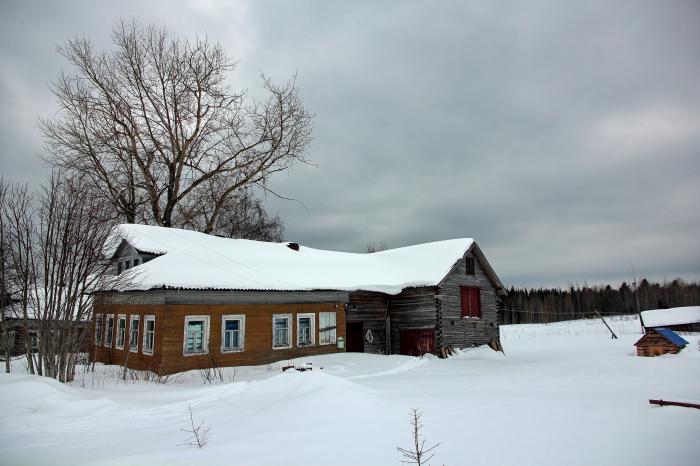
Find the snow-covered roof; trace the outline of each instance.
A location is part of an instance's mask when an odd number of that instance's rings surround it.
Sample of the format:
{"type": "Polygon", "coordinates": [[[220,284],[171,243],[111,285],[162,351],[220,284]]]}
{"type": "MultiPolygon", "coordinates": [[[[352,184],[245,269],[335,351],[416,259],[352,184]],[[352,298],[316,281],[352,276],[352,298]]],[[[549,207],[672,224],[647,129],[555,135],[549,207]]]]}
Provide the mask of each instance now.
{"type": "Polygon", "coordinates": [[[645,327],[658,327],[696,323],[700,323],[700,306],[690,306],[688,307],[680,307],[665,309],[648,310],[640,313],[645,327]]]}
{"type": "Polygon", "coordinates": [[[329,251],[300,246],[298,251],[291,249],[287,243],[275,243],[225,238],[187,230],[143,225],[123,224],[117,227],[116,234],[139,251],[162,255],[130,270],[135,274],[134,282],[122,289],[139,290],[162,288],[306,291],[310,290],[375,291],[398,295],[405,287],[435,286],[448,274],[452,267],[474,243],[470,237],[429,243],[366,254],[329,251]]]}

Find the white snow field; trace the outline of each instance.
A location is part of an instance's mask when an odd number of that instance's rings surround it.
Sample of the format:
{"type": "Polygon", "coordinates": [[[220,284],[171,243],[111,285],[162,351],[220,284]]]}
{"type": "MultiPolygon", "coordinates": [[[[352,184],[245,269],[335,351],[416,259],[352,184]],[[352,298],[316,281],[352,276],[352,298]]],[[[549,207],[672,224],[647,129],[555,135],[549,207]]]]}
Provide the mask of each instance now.
{"type": "Polygon", "coordinates": [[[465,350],[448,360],[362,354],[339,354],[294,360],[298,364],[312,362],[314,371],[281,373],[279,365],[240,368],[232,383],[233,369],[224,371],[225,383],[204,386],[197,370],[182,374],[169,384],[120,382],[115,366],[98,366],[96,373],[81,374],[71,387],[45,378],[21,374],[21,361],[17,361],[14,374],[0,376],[0,463],[11,465],[35,464],[168,465],[218,464],[239,465],[399,465],[402,458],[395,448],[411,446],[409,415],[411,407],[422,410],[426,447],[440,441],[432,465],[694,465],[700,464],[700,409],[649,406],[649,398],[700,403],[700,334],[683,334],[690,343],[680,354],[649,358],[636,357],[634,343],[640,336],[639,322],[631,318],[614,318],[611,325],[621,338],[613,341],[601,321],[589,320],[543,325],[516,325],[500,327],[505,356],[485,347],[465,350]],[[189,435],[179,429],[189,426],[188,404],[196,421],[204,421],[210,430],[208,445],[201,449],[182,446],[189,435]]]}

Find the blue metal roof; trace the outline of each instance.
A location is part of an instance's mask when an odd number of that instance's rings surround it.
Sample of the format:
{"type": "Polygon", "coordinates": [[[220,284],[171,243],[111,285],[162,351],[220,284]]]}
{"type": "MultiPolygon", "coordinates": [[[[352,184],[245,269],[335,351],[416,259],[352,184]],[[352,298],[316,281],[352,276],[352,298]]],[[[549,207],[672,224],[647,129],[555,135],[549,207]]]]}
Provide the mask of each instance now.
{"type": "Polygon", "coordinates": [[[661,335],[665,338],[670,342],[678,346],[684,346],[688,344],[688,342],[677,334],[671,330],[666,328],[655,328],[655,331],[661,335]]]}

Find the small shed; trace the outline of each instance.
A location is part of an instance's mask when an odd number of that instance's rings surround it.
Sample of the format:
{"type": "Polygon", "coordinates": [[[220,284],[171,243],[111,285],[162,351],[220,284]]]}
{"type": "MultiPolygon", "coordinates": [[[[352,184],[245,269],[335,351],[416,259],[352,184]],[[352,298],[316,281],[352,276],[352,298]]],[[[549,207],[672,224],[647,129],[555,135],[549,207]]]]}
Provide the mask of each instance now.
{"type": "Polygon", "coordinates": [[[669,353],[676,354],[689,343],[673,331],[666,328],[656,328],[648,330],[646,334],[639,340],[635,344],[638,356],[657,356],[669,353]]]}

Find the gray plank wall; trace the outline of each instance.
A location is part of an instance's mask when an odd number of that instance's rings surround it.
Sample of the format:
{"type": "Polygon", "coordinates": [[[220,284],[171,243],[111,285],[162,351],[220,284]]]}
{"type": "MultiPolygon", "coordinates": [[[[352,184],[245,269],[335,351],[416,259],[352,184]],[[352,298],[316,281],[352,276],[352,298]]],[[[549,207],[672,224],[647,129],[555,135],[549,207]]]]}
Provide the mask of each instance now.
{"type": "MultiPolygon", "coordinates": [[[[391,350],[392,354],[400,354],[400,331],[406,329],[436,329],[437,320],[436,317],[436,289],[433,287],[405,288],[400,294],[389,298],[389,305],[391,320],[391,350]]],[[[436,345],[438,344],[436,334],[436,345]]]]}
{"type": "Polygon", "coordinates": [[[382,293],[361,291],[349,293],[350,305],[346,314],[346,322],[363,322],[363,335],[370,329],[373,335],[373,342],[368,342],[365,338],[364,345],[364,352],[369,353],[385,353],[385,317],[387,309],[387,300],[388,296],[382,293]]]}
{"type": "MultiPolygon", "coordinates": [[[[436,344],[438,348],[442,346],[465,347],[486,344],[499,336],[498,321],[497,294],[495,287],[484,272],[478,260],[475,260],[475,275],[465,275],[465,261],[463,257],[455,264],[450,272],[439,284],[439,296],[437,308],[438,328],[436,336],[436,344]],[[474,286],[480,288],[481,310],[482,315],[481,319],[461,318],[461,293],[459,289],[463,286],[474,286]]],[[[474,257],[469,250],[464,257],[474,257]]]]}

